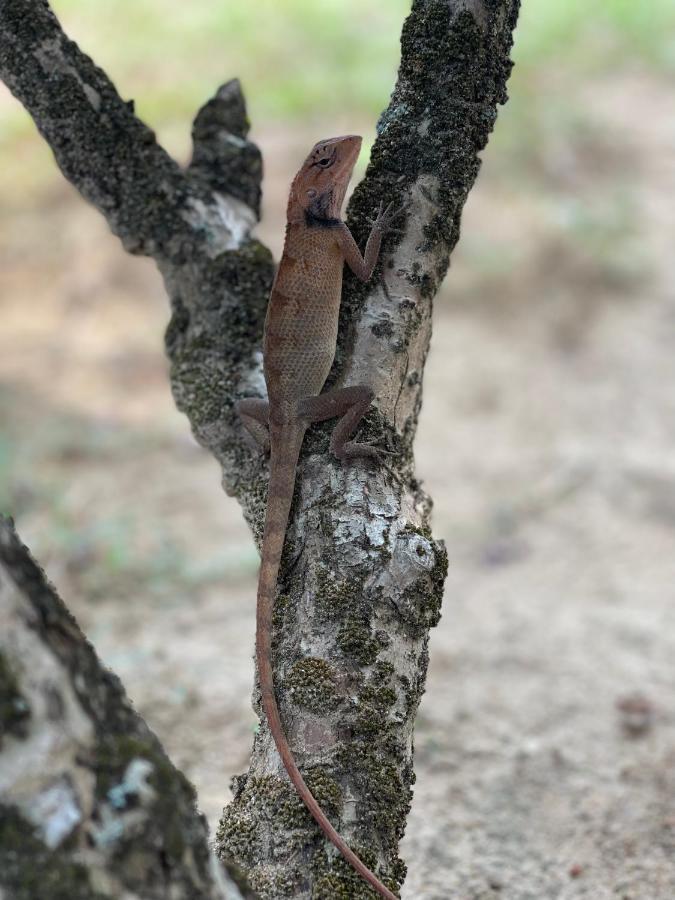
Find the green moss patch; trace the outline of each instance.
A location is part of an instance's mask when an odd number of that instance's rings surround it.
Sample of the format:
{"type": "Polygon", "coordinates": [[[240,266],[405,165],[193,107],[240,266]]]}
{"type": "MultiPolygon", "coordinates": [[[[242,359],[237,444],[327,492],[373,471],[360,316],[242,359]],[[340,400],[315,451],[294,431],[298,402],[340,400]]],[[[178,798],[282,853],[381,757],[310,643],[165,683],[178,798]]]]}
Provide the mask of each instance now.
{"type": "MultiPolygon", "coordinates": [[[[333,855],[329,858],[325,852],[315,856],[314,867],[316,878],[312,894],[312,900],[377,900],[378,895],[342,857],[333,855]]],[[[370,848],[358,843],[352,843],[352,848],[359,857],[380,879],[393,892],[398,891],[398,882],[380,872],[377,863],[376,853],[370,848]]]]}
{"type": "Polygon", "coordinates": [[[372,664],[376,660],[380,647],[378,642],[373,635],[369,623],[362,617],[352,615],[342,626],[337,637],[337,643],[344,654],[362,665],[372,664]]]}
{"type": "Polygon", "coordinates": [[[297,662],[290,671],[285,681],[285,686],[295,705],[316,713],[326,713],[335,707],[338,701],[336,690],[336,674],[332,666],[325,661],[317,658],[308,657],[297,662]]]}

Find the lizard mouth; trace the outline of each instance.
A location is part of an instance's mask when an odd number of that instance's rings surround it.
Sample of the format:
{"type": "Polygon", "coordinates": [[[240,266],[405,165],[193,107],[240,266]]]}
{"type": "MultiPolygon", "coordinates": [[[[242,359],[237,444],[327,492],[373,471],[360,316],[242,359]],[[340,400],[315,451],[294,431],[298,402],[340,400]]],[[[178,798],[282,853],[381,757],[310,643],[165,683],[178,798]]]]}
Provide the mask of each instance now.
{"type": "Polygon", "coordinates": [[[359,154],[362,143],[362,138],[358,135],[344,135],[319,141],[316,147],[321,147],[326,154],[336,155],[338,152],[342,162],[354,164],[359,154]]]}

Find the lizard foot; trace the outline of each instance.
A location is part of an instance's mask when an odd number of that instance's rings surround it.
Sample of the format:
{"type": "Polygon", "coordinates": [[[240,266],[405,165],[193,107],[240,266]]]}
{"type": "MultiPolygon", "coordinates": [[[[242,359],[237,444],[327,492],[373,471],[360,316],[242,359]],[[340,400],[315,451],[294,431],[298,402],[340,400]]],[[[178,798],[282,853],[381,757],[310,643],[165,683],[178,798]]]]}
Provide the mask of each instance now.
{"type": "Polygon", "coordinates": [[[392,223],[406,212],[410,205],[410,200],[406,198],[397,208],[392,201],[385,208],[383,202],[380,203],[375,219],[371,221],[370,225],[384,233],[400,233],[400,229],[392,229],[392,223]]]}
{"type": "Polygon", "coordinates": [[[387,463],[386,458],[399,455],[396,452],[384,449],[380,447],[374,446],[372,442],[349,442],[343,446],[342,453],[339,458],[345,462],[350,460],[359,458],[372,460],[378,466],[387,471],[394,480],[400,485],[404,485],[404,481],[398,473],[387,463]]]}
{"type": "Polygon", "coordinates": [[[341,460],[347,460],[359,458],[364,458],[382,461],[382,457],[398,455],[393,451],[384,449],[376,445],[375,442],[355,442],[351,441],[344,444],[336,454],[341,460]]]}

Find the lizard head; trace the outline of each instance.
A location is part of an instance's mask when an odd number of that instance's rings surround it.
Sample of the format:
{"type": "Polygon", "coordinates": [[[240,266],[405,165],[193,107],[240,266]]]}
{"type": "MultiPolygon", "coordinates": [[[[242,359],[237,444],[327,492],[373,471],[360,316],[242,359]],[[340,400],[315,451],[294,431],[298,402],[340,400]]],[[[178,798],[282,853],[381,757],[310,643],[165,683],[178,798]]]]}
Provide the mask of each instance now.
{"type": "Polygon", "coordinates": [[[293,181],[289,197],[288,221],[307,221],[313,224],[331,223],[339,218],[346,191],[361,147],[361,137],[356,135],[348,135],[323,140],[315,144],[293,181]]]}

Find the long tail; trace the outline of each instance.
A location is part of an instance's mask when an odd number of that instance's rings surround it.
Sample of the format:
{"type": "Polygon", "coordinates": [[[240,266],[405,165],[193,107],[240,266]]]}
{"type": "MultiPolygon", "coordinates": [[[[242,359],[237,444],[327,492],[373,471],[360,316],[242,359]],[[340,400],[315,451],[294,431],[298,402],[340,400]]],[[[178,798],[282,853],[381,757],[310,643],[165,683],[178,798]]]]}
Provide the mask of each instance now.
{"type": "Polygon", "coordinates": [[[285,768],[300,797],[328,839],[333,843],[343,856],[380,895],[388,900],[397,900],[396,895],[390,891],[347,845],[330,823],[302,777],[287,741],[280,718],[275,696],[271,658],[271,642],[273,607],[279,568],[294,489],[296,468],[303,436],[303,431],[291,434],[285,433],[280,441],[272,440],[271,469],[257,598],[256,654],[263,706],[274,741],[285,768]]]}

